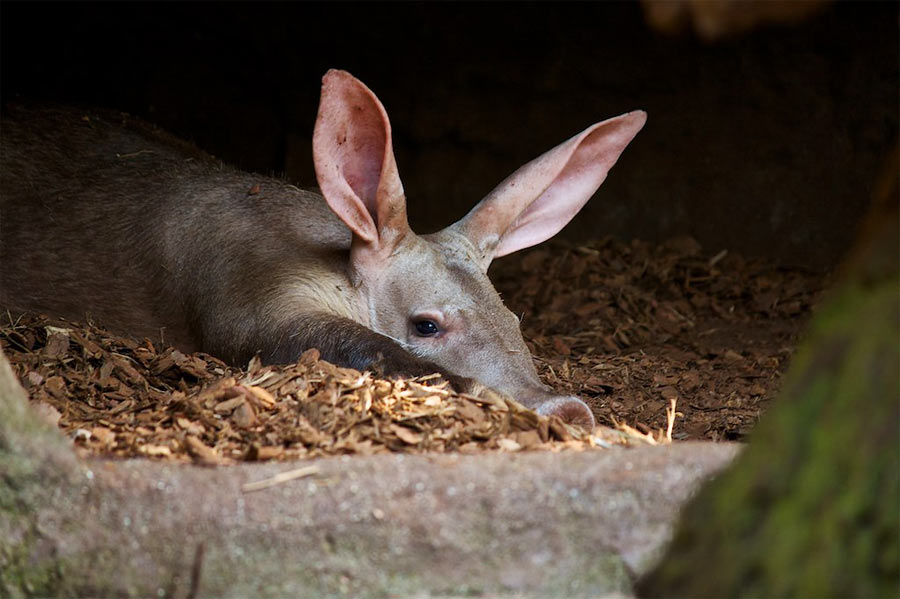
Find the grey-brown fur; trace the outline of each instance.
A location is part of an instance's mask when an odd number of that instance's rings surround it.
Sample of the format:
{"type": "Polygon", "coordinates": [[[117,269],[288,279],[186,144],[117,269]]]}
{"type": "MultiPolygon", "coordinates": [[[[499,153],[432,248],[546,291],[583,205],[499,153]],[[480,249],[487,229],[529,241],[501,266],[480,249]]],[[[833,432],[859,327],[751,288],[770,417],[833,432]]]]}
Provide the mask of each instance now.
{"type": "Polygon", "coordinates": [[[588,407],[577,398],[558,396],[540,382],[514,315],[507,310],[485,274],[491,258],[540,242],[558,231],[592,195],[625,146],[642,126],[646,115],[637,111],[596,124],[526,165],[505,180],[461,221],[433,235],[416,236],[406,223],[406,203],[391,145],[390,124],[383,106],[369,89],[346,72],[330,71],[325,75],[313,146],[315,166],[324,197],[275,179],[234,171],[193,147],[127,115],[66,109],[12,109],[3,118],[0,188],[0,307],[77,318],[87,315],[112,328],[212,353],[240,366],[257,353],[267,362],[290,362],[311,346],[337,364],[394,375],[420,375],[438,371],[463,391],[491,385],[542,411],[590,426],[594,421],[588,407]],[[436,333],[421,334],[422,321],[437,325],[436,333]]]}
{"type": "Polygon", "coordinates": [[[375,368],[386,374],[425,374],[442,370],[434,364],[414,357],[388,338],[329,310],[277,318],[260,296],[277,295],[279,285],[303,273],[329,272],[335,286],[351,284],[336,265],[346,264],[351,235],[319,196],[277,180],[235,171],[193,147],[133,117],[121,113],[58,109],[13,108],[3,117],[0,189],[0,305],[13,311],[36,311],[73,318],[95,315],[105,325],[153,339],[163,338],[185,349],[201,349],[241,365],[259,351],[267,362],[290,362],[306,349],[317,346],[328,361],[360,369],[375,368]]]}
{"type": "Polygon", "coordinates": [[[3,120],[0,189],[0,301],[5,307],[40,311],[73,317],[94,314],[105,324],[157,339],[161,334],[184,347],[215,352],[232,361],[242,360],[263,347],[253,347],[269,319],[257,298],[286,275],[292,258],[307,265],[321,263],[326,269],[346,255],[350,234],[317,195],[299,190],[280,181],[234,171],[197,150],[127,115],[63,109],[36,110],[14,109],[3,120]]]}

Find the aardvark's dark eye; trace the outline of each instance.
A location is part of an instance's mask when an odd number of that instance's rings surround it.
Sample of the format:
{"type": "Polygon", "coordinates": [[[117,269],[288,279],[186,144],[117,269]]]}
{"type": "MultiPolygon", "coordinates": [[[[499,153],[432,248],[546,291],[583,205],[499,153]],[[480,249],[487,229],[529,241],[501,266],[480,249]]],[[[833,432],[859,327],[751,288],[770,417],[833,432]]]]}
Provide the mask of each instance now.
{"type": "Polygon", "coordinates": [[[420,336],[427,337],[434,336],[439,332],[439,328],[435,322],[431,320],[423,319],[415,322],[414,324],[416,331],[420,336]]]}

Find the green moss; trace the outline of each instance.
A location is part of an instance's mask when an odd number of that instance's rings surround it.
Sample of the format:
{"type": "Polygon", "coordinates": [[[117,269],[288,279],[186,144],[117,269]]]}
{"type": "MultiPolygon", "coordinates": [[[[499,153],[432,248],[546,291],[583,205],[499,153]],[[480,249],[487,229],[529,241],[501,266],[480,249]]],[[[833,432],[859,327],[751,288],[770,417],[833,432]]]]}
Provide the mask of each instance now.
{"type": "Polygon", "coordinates": [[[900,391],[898,333],[900,326],[900,281],[895,275],[877,282],[849,284],[822,309],[793,363],[778,403],[760,422],[748,448],[729,471],[703,490],[684,511],[682,523],[664,560],[638,587],[643,596],[875,597],[900,595],[900,439],[900,391]]]}
{"type": "MultiPolygon", "coordinates": [[[[36,526],[32,524],[12,543],[7,541],[0,544],[0,589],[2,596],[17,597],[45,597],[57,594],[62,576],[61,569],[54,555],[47,555],[45,560],[40,558],[47,541],[38,531],[36,526]]],[[[20,517],[24,520],[29,519],[27,514],[10,513],[4,513],[4,517],[20,517]]],[[[6,527],[2,528],[6,533],[6,527]]]]}

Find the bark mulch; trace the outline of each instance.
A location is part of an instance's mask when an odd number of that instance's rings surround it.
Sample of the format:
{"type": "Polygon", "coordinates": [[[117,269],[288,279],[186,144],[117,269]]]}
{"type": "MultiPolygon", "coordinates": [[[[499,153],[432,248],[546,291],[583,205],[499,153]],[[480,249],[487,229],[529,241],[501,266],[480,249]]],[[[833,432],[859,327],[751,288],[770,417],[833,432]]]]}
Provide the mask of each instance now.
{"type": "Polygon", "coordinates": [[[646,432],[667,426],[666,411],[673,399],[678,405],[673,439],[743,440],[777,393],[781,376],[828,277],[794,268],[781,268],[761,260],[748,260],[724,251],[706,254],[692,238],[682,237],[658,246],[639,241],[627,243],[608,238],[575,248],[549,243],[497,264],[491,276],[509,308],[522,317],[522,331],[538,363],[541,376],[553,387],[582,397],[591,406],[600,423],[626,422],[646,432]]]}
{"type": "Polygon", "coordinates": [[[545,381],[558,390],[579,395],[592,406],[601,426],[591,433],[535,414],[509,398],[487,391],[478,397],[455,394],[438,378],[387,381],[321,361],[316,350],[307,351],[296,365],[263,366],[254,360],[246,370],[235,369],[206,354],[192,354],[113,334],[97,326],[27,315],[0,325],[0,347],[38,408],[72,437],[82,452],[121,457],[139,456],[211,464],[248,460],[282,460],[338,454],[371,454],[384,452],[566,450],[665,442],[674,439],[741,439],[777,393],[779,379],[824,281],[822,276],[722,254],[706,255],[687,237],[658,247],[639,242],[623,243],[609,239],[578,247],[544,246],[498,264],[491,275],[511,309],[523,317],[523,331],[545,381]]]}
{"type": "Polygon", "coordinates": [[[318,350],[308,350],[295,365],[263,366],[255,359],[244,372],[204,353],[187,355],[171,347],[158,352],[151,341],[118,336],[90,324],[81,325],[39,316],[25,316],[0,330],[0,345],[39,411],[71,436],[78,447],[90,453],[126,457],[139,456],[214,464],[246,460],[284,460],[327,455],[438,451],[516,451],[524,449],[579,449],[625,444],[668,442],[662,431],[648,436],[624,426],[619,430],[599,428],[591,433],[568,425],[556,418],[541,417],[509,398],[487,390],[477,396],[455,394],[436,376],[405,380],[383,380],[320,360],[318,350]]]}

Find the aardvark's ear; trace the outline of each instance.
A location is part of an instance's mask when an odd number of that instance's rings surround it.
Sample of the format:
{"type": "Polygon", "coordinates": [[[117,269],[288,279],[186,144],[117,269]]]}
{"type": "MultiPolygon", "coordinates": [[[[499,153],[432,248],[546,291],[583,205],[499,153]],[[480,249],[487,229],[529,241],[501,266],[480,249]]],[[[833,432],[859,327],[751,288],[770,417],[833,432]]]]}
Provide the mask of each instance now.
{"type": "Polygon", "coordinates": [[[646,112],[634,111],[594,125],[523,166],[501,183],[452,228],[468,237],[481,255],[482,267],[486,270],[492,259],[539,243],[553,236],[569,222],[600,186],[624,149],[646,122],[646,112]]]}
{"type": "Polygon", "coordinates": [[[404,194],[392,148],[390,123],[385,110],[378,98],[361,82],[345,71],[330,70],[323,78],[320,104],[313,137],[313,158],[318,182],[323,195],[333,212],[350,228],[354,235],[373,249],[389,249],[409,231],[404,194]]]}

